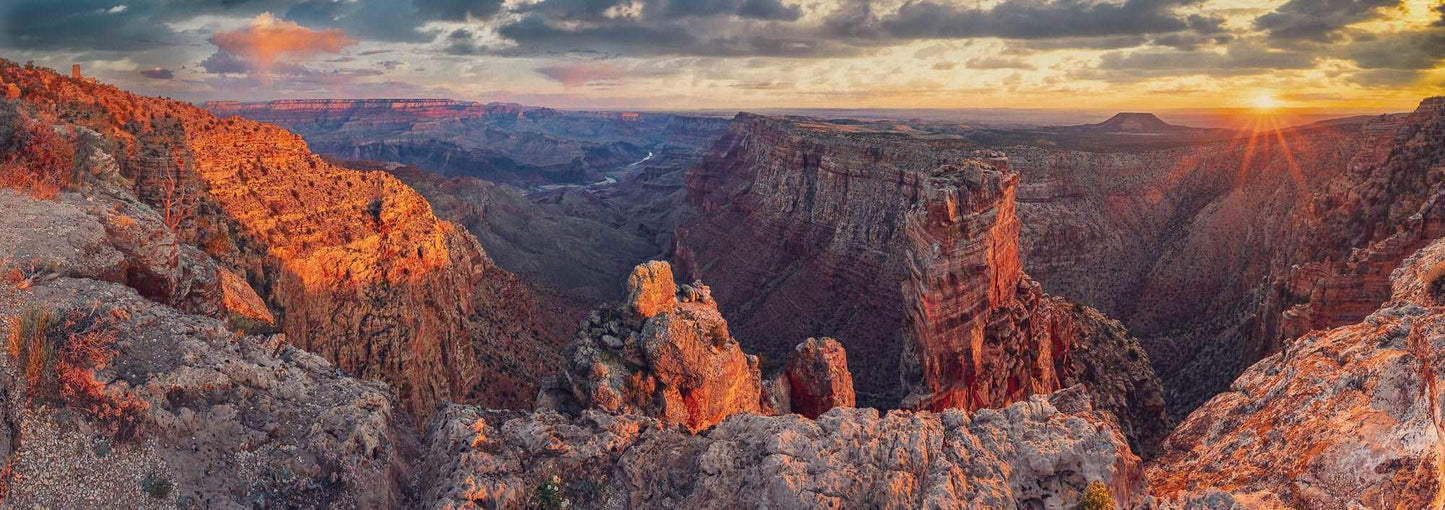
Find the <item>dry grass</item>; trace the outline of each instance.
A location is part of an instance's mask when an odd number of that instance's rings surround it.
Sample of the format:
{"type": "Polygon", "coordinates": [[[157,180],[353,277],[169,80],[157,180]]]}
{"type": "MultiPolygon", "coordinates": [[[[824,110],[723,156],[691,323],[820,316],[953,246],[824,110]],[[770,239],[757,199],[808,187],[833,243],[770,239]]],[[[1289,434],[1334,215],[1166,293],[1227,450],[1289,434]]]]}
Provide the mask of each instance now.
{"type": "Polygon", "coordinates": [[[140,425],[148,407],[146,402],[131,396],[111,391],[94,379],[94,370],[104,368],[113,356],[112,345],[116,339],[115,333],[107,324],[107,316],[114,319],[116,314],[84,313],[80,312],[68,314],[63,318],[43,307],[31,307],[13,321],[7,348],[12,359],[21,363],[27,398],[33,404],[47,404],[77,409],[86,413],[114,437],[122,440],[132,437],[140,425]]]}

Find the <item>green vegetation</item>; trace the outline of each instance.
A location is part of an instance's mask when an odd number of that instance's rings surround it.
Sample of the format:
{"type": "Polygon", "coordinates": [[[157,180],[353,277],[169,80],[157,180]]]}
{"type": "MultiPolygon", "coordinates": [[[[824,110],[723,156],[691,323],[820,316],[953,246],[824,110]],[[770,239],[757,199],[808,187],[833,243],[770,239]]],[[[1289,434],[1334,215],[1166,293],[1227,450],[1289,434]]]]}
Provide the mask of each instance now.
{"type": "Polygon", "coordinates": [[[1089,483],[1081,500],[1078,507],[1081,510],[1115,510],[1117,506],[1107,485],[1099,481],[1095,481],[1089,483]]]}
{"type": "Polygon", "coordinates": [[[168,497],[173,488],[173,484],[168,480],[163,477],[156,475],[149,475],[142,481],[142,489],[151,497],[157,499],[164,499],[168,497]]]}
{"type": "Polygon", "coordinates": [[[531,507],[538,510],[559,510],[570,506],[570,502],[562,495],[562,487],[560,478],[556,475],[552,475],[536,488],[532,501],[531,507]]]}

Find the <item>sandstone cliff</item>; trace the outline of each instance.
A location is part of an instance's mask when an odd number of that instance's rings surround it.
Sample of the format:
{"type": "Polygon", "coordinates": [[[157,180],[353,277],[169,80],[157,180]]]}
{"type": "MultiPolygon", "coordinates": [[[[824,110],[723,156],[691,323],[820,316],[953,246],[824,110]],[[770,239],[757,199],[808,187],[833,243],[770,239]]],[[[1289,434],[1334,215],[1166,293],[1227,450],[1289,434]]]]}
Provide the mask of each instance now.
{"type": "Polygon", "coordinates": [[[1267,124],[1237,140],[1165,150],[1122,152],[1089,152],[1027,147],[1004,147],[1021,178],[1019,201],[1025,267],[1050,291],[1093,306],[1123,321],[1144,343],[1165,380],[1171,410],[1179,416],[1227,386],[1236,375],[1289,340],[1310,330],[1354,323],[1375,310],[1388,296],[1387,275],[1404,257],[1441,232],[1433,197],[1439,178],[1441,125],[1438,99],[1430,99],[1413,114],[1380,116],[1351,122],[1278,130],[1267,124]]]}
{"type": "Polygon", "coordinates": [[[177,241],[160,216],[129,193],[112,160],[97,155],[86,166],[86,189],[43,201],[0,188],[0,241],[7,250],[0,287],[0,333],[7,346],[0,362],[0,453],[6,467],[0,477],[0,499],[14,508],[140,508],[281,506],[355,508],[398,507],[408,505],[415,487],[408,465],[417,448],[414,423],[394,403],[393,392],[383,384],[348,378],[321,357],[289,346],[284,335],[247,335],[234,331],[241,317],[264,326],[266,309],[252,289],[205,254],[177,241]]]}
{"type": "Polygon", "coordinates": [[[740,114],[706,160],[688,173],[688,198],[699,216],[678,226],[676,258],[683,274],[711,281],[713,291],[744,347],[781,361],[798,337],[834,336],[848,349],[860,405],[892,407],[908,392],[907,405],[935,409],[997,407],[1082,381],[1098,402],[1118,402],[1140,414],[1119,416],[1134,439],[1160,436],[1167,427],[1160,388],[1144,354],[1136,348],[1123,355],[1133,340],[1091,334],[1116,327],[1098,325],[1102,317],[1061,301],[1048,299],[1021,270],[1018,253],[1020,223],[1013,210],[1018,177],[1001,154],[962,148],[958,144],[878,132],[856,132],[835,125],[740,114]],[[1081,379],[1090,356],[1133,359],[1112,383],[1081,379]],[[739,256],[737,247],[747,247],[747,257],[739,256]]]}
{"type": "Polygon", "coordinates": [[[1439,365],[1445,358],[1445,297],[1441,293],[1441,276],[1445,263],[1445,242],[1436,241],[1409,258],[1393,274],[1393,294],[1387,304],[1357,324],[1306,334],[1248,369],[1229,389],[1195,410],[1163,444],[1163,453],[1147,471],[1155,493],[1163,497],[1212,490],[1228,492],[1252,508],[1435,508],[1445,496],[1440,479],[1443,447],[1439,365]]]}
{"type": "Polygon", "coordinates": [[[442,401],[459,401],[522,407],[529,404],[539,378],[556,361],[561,337],[551,324],[544,324],[531,290],[514,276],[491,263],[473,237],[434,216],[423,198],[394,178],[380,172],[358,172],[330,165],[313,154],[300,138],[274,126],[235,118],[220,120],[201,109],[173,101],[131,95],[106,85],[70,80],[46,71],[7,64],[0,71],[6,81],[23,85],[22,103],[30,108],[59,113],[113,141],[121,174],[133,181],[136,194],[155,209],[184,213],[173,229],[182,242],[199,246],[258,290],[292,343],[330,359],[346,372],[392,383],[404,407],[421,421],[442,401]],[[175,189],[175,208],[165,208],[165,189],[175,189]]]}

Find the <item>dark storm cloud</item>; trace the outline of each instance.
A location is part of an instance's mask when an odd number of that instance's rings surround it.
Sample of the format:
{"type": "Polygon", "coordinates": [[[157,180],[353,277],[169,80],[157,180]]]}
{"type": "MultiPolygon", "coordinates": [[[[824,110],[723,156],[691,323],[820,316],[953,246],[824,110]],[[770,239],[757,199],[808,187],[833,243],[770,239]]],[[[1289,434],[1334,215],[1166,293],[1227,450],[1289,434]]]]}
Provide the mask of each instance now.
{"type": "Polygon", "coordinates": [[[217,51],[205,59],[200,62],[200,67],[207,72],[215,74],[244,74],[252,71],[251,65],[239,57],[231,53],[223,51],[217,51]]]}
{"type": "Polygon", "coordinates": [[[533,15],[498,28],[498,35],[516,43],[516,47],[497,50],[476,45],[466,33],[451,33],[448,51],[455,54],[483,54],[596,53],[635,55],[679,55],[724,57],[761,56],[812,58],[856,55],[860,49],[823,38],[766,34],[761,31],[734,36],[712,37],[693,35],[704,32],[683,21],[656,23],[645,23],[629,20],[614,20],[582,26],[566,26],[548,21],[540,16],[533,15]]]}
{"type": "Polygon", "coordinates": [[[1422,70],[1437,67],[1445,57],[1445,27],[1433,26],[1420,31],[1388,33],[1366,38],[1358,37],[1339,51],[1343,57],[1351,60],[1364,69],[1422,70]]]}
{"type": "Polygon", "coordinates": [[[174,73],[172,70],[163,68],[155,68],[153,69],[143,70],[138,73],[147,78],[161,80],[169,80],[174,78],[174,73]]]}
{"type": "Polygon", "coordinates": [[[161,0],[21,0],[0,6],[0,45],[24,49],[51,50],[132,51],[162,46],[184,38],[170,29],[165,24],[205,14],[236,15],[251,15],[281,3],[267,1],[243,2],[221,2],[198,0],[165,1],[161,0]]]}
{"type": "Polygon", "coordinates": [[[1109,53],[1102,56],[1098,69],[1105,71],[1127,71],[1145,74],[1185,74],[1192,73],[1222,75],[1244,74],[1266,70],[1297,69],[1313,68],[1316,57],[1308,52],[1285,51],[1275,50],[1255,43],[1233,43],[1223,54],[1210,51],[1188,51],[1169,49],[1157,49],[1109,53]]]}
{"type": "Polygon", "coordinates": [[[1256,18],[1254,24],[1257,29],[1265,31],[1271,39],[1281,40],[1328,41],[1338,38],[1340,30],[1347,25],[1377,17],[1383,8],[1398,7],[1403,0],[1290,0],[1273,11],[1256,18]]]}
{"type": "Polygon", "coordinates": [[[414,0],[414,4],[420,14],[430,19],[453,21],[462,21],[469,17],[484,19],[499,13],[503,4],[503,0],[414,0]]]}
{"type": "Polygon", "coordinates": [[[972,8],[932,1],[913,1],[904,4],[894,16],[879,21],[886,33],[896,38],[907,39],[993,37],[1012,39],[1040,39],[1066,37],[1095,37],[1175,32],[1191,28],[1191,24],[1219,26],[1207,19],[1193,21],[1174,12],[1177,7],[1198,3],[1198,0],[1127,0],[1122,3],[1089,2],[1078,0],[1020,0],[1002,3],[989,9],[972,8]]]}

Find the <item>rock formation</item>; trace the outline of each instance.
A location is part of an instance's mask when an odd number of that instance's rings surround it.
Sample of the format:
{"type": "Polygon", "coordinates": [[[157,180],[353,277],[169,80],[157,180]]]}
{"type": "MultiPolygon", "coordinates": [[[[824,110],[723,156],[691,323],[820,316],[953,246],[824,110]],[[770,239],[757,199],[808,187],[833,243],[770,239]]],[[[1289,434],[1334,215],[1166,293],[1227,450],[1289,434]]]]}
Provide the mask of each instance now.
{"type": "MultiPolygon", "coordinates": [[[[528,285],[491,263],[473,237],[434,216],[422,196],[382,172],[359,172],[333,166],[313,154],[299,137],[273,126],[235,118],[220,120],[203,110],[179,102],[134,96],[107,85],[70,80],[40,69],[28,69],[8,63],[0,67],[0,79],[49,94],[26,98],[23,106],[43,111],[84,110],[83,125],[124,149],[110,152],[143,201],[162,214],[177,213],[174,230],[182,242],[200,247],[256,290],[293,344],[326,357],[347,373],[392,383],[404,408],[422,421],[442,401],[478,402],[498,406],[529,405],[538,380],[556,360],[564,335],[547,320],[571,321],[561,314],[543,315],[528,285]]],[[[143,295],[166,291],[142,287],[143,295]]]]}
{"type": "Polygon", "coordinates": [[[424,508],[523,508],[540,497],[582,508],[841,508],[1072,508],[1089,482],[1103,482],[1125,507],[1146,500],[1140,464],[1110,420],[1089,407],[1087,392],[1074,386],[1045,397],[1039,395],[999,410],[923,412],[836,408],[813,420],[797,416],[733,415],[704,433],[693,435],[653,418],[586,411],[575,417],[544,410],[531,413],[488,411],[469,406],[451,406],[438,414],[428,431],[420,474],[424,508]]]}
{"type": "Polygon", "coordinates": [[[1098,402],[1125,401],[1142,415],[1120,417],[1128,430],[1158,438],[1167,428],[1160,388],[1142,351],[1133,348],[1129,374],[1108,383],[1079,379],[1091,357],[1121,358],[1132,340],[1088,336],[1112,328],[1093,322],[1103,317],[1062,301],[1049,299],[1020,269],[1018,225],[1013,198],[1018,180],[1001,154],[890,133],[857,132],[820,123],[740,114],[706,160],[688,174],[688,198],[699,216],[678,226],[676,256],[682,275],[707,279],[745,347],[782,361],[795,338],[832,335],[847,348],[860,405],[894,407],[909,392],[905,405],[931,409],[996,407],[1082,381],[1098,402]],[[736,255],[737,246],[750,246],[747,258],[736,255]]]}
{"type": "Polygon", "coordinates": [[[853,379],[847,367],[847,356],[843,347],[834,338],[819,338],[810,338],[797,345],[792,356],[788,361],[784,374],[790,410],[809,418],[814,418],[835,407],[856,407],[856,398],[853,387],[853,379]]]}
{"type": "Polygon", "coordinates": [[[0,188],[0,241],[7,251],[0,277],[0,332],[9,347],[0,362],[0,458],[5,462],[0,499],[16,508],[140,508],[281,506],[398,507],[408,505],[414,488],[408,465],[416,450],[416,425],[395,405],[392,391],[383,384],[348,378],[323,358],[288,345],[285,335],[248,335],[238,331],[237,319],[249,319],[248,327],[267,327],[268,310],[252,288],[205,254],[177,240],[158,215],[125,188],[114,161],[96,154],[85,163],[88,176],[84,192],[65,191],[49,201],[0,188]],[[52,342],[53,358],[16,354],[38,351],[31,338],[52,342]],[[55,360],[77,356],[92,366],[71,367],[55,360]],[[59,379],[58,396],[41,381],[59,379]]]}
{"type": "Polygon", "coordinates": [[[544,389],[542,407],[595,408],[614,413],[629,413],[653,416],[697,430],[710,427],[731,414],[760,411],[761,381],[757,357],[745,354],[732,337],[707,288],[699,282],[691,285],[675,285],[669,264],[655,261],[639,265],[626,282],[630,299],[619,307],[603,306],[590,313],[565,355],[567,364],[551,388],[544,389]]]}
{"type": "Polygon", "coordinates": [[[1440,178],[1442,124],[1438,99],[1426,99],[1416,112],[1277,130],[1267,125],[1236,140],[1163,150],[1109,152],[1006,146],[1011,166],[1021,174],[1018,213],[1023,222],[1022,251],[1025,268],[1051,292],[1091,305],[1122,321],[1144,344],[1165,380],[1171,411],[1179,416],[1223,389],[1245,368],[1306,331],[1356,323],[1388,298],[1388,275],[1400,260],[1440,233],[1441,225],[1433,197],[1440,178]]]}
{"type": "Polygon", "coordinates": [[[1161,498],[1212,490],[1230,493],[1253,508],[1437,508],[1445,492],[1439,480],[1445,437],[1441,437],[1440,376],[1436,368],[1445,358],[1445,300],[1440,282],[1445,264],[1445,241],[1436,241],[1409,258],[1393,274],[1393,295],[1387,304],[1357,324],[1307,334],[1251,367],[1230,388],[1193,412],[1163,443],[1163,452],[1147,472],[1154,490],[1161,498]]]}

